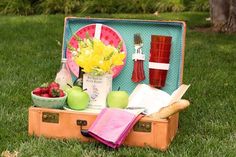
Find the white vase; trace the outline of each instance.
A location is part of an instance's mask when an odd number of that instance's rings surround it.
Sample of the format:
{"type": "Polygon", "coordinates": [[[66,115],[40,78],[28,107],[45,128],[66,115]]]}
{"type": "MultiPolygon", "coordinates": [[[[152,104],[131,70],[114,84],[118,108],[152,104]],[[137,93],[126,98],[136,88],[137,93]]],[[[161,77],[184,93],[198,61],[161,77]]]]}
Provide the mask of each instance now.
{"type": "Polygon", "coordinates": [[[106,99],[108,94],[112,89],[112,76],[111,74],[107,74],[100,76],[93,76],[88,74],[84,74],[83,77],[83,89],[87,89],[86,90],[90,97],[90,102],[88,108],[97,109],[102,109],[106,107],[106,99]]]}

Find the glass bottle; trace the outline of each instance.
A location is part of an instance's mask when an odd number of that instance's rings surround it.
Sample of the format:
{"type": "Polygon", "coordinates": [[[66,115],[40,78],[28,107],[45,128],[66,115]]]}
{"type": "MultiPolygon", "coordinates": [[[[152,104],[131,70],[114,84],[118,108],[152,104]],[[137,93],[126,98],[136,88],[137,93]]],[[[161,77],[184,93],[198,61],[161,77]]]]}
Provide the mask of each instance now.
{"type": "Polygon", "coordinates": [[[58,72],[56,76],[55,81],[56,82],[60,85],[61,89],[66,90],[68,87],[67,83],[68,84],[72,86],[73,85],[72,80],[72,78],[69,70],[67,69],[66,64],[67,59],[66,58],[62,58],[61,63],[62,63],[60,71],[58,72]]]}

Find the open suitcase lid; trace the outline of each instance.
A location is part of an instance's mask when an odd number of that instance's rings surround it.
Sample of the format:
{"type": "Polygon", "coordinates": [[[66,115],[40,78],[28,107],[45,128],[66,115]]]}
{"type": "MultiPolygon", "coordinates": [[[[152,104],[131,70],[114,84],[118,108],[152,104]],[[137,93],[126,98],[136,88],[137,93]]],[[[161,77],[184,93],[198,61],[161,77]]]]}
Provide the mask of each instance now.
{"type": "Polygon", "coordinates": [[[144,68],[146,79],[139,83],[149,84],[149,71],[148,66],[150,49],[151,35],[158,35],[171,36],[172,38],[171,54],[170,59],[170,67],[168,71],[166,83],[164,88],[161,88],[170,94],[180,86],[182,82],[183,71],[184,55],[185,42],[186,26],[184,22],[178,21],[163,21],[141,20],[113,19],[82,18],[72,17],[66,17],[65,20],[64,31],[62,52],[64,57],[66,57],[67,45],[73,35],[81,28],[87,25],[92,24],[103,24],[108,26],[112,28],[118,32],[124,40],[126,47],[127,53],[126,62],[124,67],[121,72],[117,77],[113,79],[113,84],[112,86],[113,90],[117,90],[119,86],[122,90],[126,90],[129,94],[133,91],[137,84],[137,83],[132,82],[131,78],[133,69],[133,64],[132,55],[134,51],[134,47],[133,38],[134,34],[140,33],[143,41],[143,47],[142,49],[146,57],[144,64],[144,68]]]}

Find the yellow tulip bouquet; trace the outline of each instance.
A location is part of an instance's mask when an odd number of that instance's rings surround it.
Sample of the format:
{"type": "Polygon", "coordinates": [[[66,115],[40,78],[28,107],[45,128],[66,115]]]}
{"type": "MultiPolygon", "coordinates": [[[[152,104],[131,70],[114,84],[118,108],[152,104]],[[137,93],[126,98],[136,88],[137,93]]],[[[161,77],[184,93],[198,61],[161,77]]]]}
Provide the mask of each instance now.
{"type": "Polygon", "coordinates": [[[77,49],[72,46],[69,43],[68,47],[73,56],[73,60],[74,60],[76,64],[80,66],[84,72],[90,74],[94,76],[98,76],[103,75],[107,73],[112,74],[112,68],[116,66],[123,65],[124,63],[123,61],[125,57],[125,53],[121,51],[122,42],[120,42],[116,49],[113,45],[106,45],[100,40],[95,38],[91,38],[87,32],[86,37],[87,38],[82,39],[78,36],[75,33],[74,37],[78,43],[78,47],[77,49]]]}

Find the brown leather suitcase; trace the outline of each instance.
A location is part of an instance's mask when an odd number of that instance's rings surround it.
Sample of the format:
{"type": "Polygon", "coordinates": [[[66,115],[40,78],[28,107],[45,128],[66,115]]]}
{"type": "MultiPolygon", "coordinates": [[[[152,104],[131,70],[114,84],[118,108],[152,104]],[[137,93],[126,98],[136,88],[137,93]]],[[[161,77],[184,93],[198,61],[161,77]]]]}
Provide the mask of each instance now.
{"type": "MultiPolygon", "coordinates": [[[[85,113],[81,112],[68,111],[64,110],[52,109],[33,107],[29,107],[29,122],[28,129],[30,135],[42,136],[52,138],[75,139],[79,139],[79,140],[88,142],[93,141],[93,138],[87,136],[87,130],[96,118],[96,114],[85,113]]],[[[136,146],[148,146],[159,149],[163,150],[167,149],[170,143],[176,134],[178,127],[178,113],[177,113],[167,119],[159,120],[147,117],[143,117],[133,128],[127,137],[125,141],[125,145],[136,146]]]]}
{"type": "MultiPolygon", "coordinates": [[[[132,32],[139,31],[144,35],[144,41],[150,39],[150,34],[159,34],[172,36],[173,41],[172,42],[170,68],[167,77],[166,86],[162,89],[169,93],[171,93],[182,84],[184,57],[185,40],[186,26],[184,22],[178,21],[162,21],[132,20],[110,19],[91,19],[70,17],[65,19],[65,24],[63,42],[63,54],[66,50],[66,44],[74,32],[85,25],[93,23],[100,23],[105,24],[114,28],[119,32],[127,44],[131,44],[130,40],[133,40],[133,35],[132,32]]],[[[43,136],[51,138],[76,139],[88,142],[95,140],[88,136],[87,130],[96,118],[97,114],[65,110],[34,107],[32,105],[29,109],[28,131],[30,135],[43,136]]],[[[143,147],[148,146],[162,150],[166,150],[177,133],[178,127],[179,113],[177,113],[166,119],[156,119],[146,116],[137,122],[127,137],[124,144],[131,146],[139,146],[143,147]]],[[[136,85],[129,80],[131,75],[127,73],[132,69],[132,61],[129,57],[132,55],[133,45],[129,45],[127,49],[128,56],[125,68],[120,76],[113,81],[113,89],[117,89],[118,86],[129,92],[132,92],[136,85]]],[[[143,49],[147,56],[149,53],[149,45],[143,49]]],[[[145,68],[146,74],[148,77],[148,66],[146,63],[145,68]]],[[[143,82],[148,84],[148,78],[143,82]]]]}

